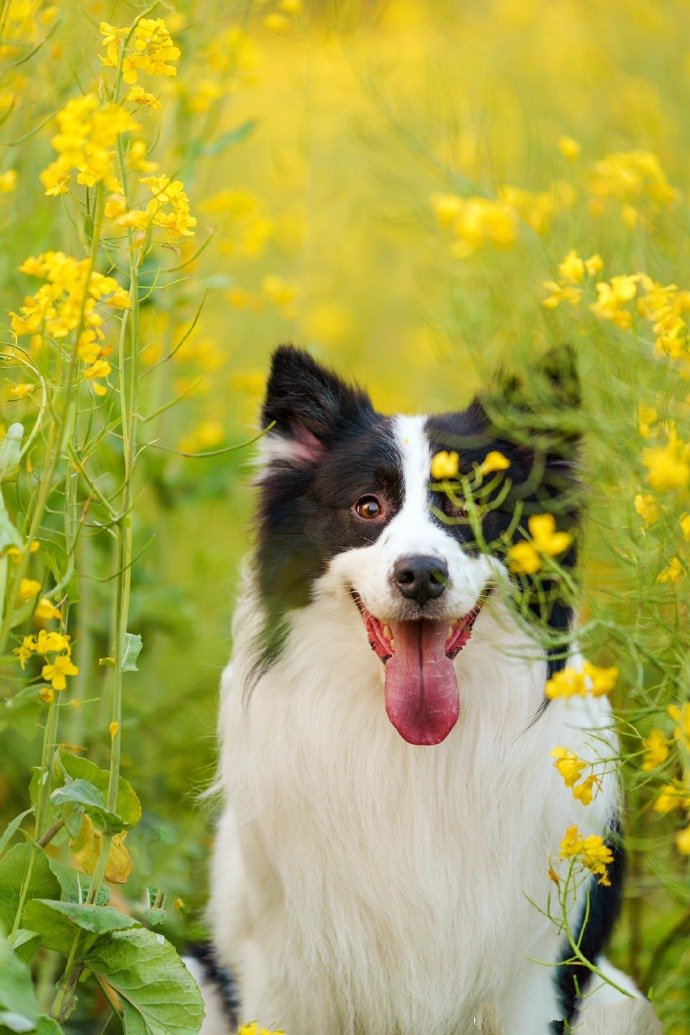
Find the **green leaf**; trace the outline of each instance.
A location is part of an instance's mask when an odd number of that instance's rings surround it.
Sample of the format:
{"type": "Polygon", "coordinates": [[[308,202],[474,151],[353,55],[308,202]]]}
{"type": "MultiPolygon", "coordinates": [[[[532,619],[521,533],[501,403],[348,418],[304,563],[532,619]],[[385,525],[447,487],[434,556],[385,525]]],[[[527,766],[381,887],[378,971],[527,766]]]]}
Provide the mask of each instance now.
{"type": "Polygon", "coordinates": [[[4,934],[0,930],[0,1023],[11,1030],[21,1032],[34,1030],[38,1010],[38,1006],[30,971],[27,965],[15,955],[4,934]]]}
{"type": "Polygon", "coordinates": [[[142,638],[140,634],[125,633],[125,639],[122,651],[122,672],[133,671],[138,671],[137,661],[143,645],[142,638]]]}
{"type": "Polygon", "coordinates": [[[15,953],[23,962],[28,964],[31,960],[40,946],[40,936],[35,932],[20,927],[11,938],[11,946],[15,953]]]}
{"type": "Polygon", "coordinates": [[[106,809],[104,793],[91,782],[82,778],[72,779],[68,777],[65,784],[55,789],[51,795],[51,801],[55,806],[70,805],[76,804],[93,818],[98,820],[101,827],[111,833],[120,832],[126,825],[119,816],[106,809]]]}
{"type": "MultiPolygon", "coordinates": [[[[109,907],[74,903],[43,899],[34,899],[24,910],[25,923],[33,930],[40,932],[44,946],[67,955],[73,943],[75,935],[81,931],[89,935],[101,935],[138,925],[137,921],[109,907]]],[[[91,944],[94,939],[89,939],[86,944],[91,944]]]]}
{"type": "Polygon", "coordinates": [[[26,843],[15,845],[0,861],[0,925],[7,931],[12,929],[20,901],[21,888],[31,862],[33,853],[35,854],[27,891],[26,902],[34,898],[56,898],[60,892],[60,887],[48,864],[47,858],[43,850],[26,843]]]}
{"type": "Polygon", "coordinates": [[[216,155],[221,153],[229,147],[239,143],[251,135],[258,124],[256,119],[250,119],[231,130],[222,134],[214,140],[209,143],[202,146],[200,150],[202,155],[216,155]]]}
{"type": "Polygon", "coordinates": [[[39,1016],[36,1028],[36,1035],[64,1035],[63,1029],[58,1023],[57,1021],[47,1015],[39,1016]]]}
{"type": "Polygon", "coordinates": [[[196,983],[171,944],[160,935],[140,927],[132,927],[127,930],[117,931],[95,943],[88,953],[86,964],[95,974],[103,978],[116,990],[122,1001],[125,1035],[195,1035],[200,1029],[204,1014],[203,1002],[196,983]]]}
{"type": "MultiPolygon", "coordinates": [[[[48,862],[53,873],[60,884],[62,901],[72,902],[82,904],[89,892],[91,884],[91,877],[48,856],[48,862]]],[[[110,891],[107,885],[102,885],[98,892],[95,904],[100,906],[107,905],[110,898],[110,891]]]]}
{"type": "MultiPolygon", "coordinates": [[[[64,749],[59,749],[59,760],[67,776],[74,780],[84,780],[91,784],[105,796],[107,792],[109,780],[109,771],[100,768],[89,760],[71,753],[64,749]]],[[[135,792],[127,780],[120,776],[118,786],[115,812],[124,827],[131,827],[137,824],[141,817],[141,805],[135,792]]],[[[55,779],[59,779],[58,773],[55,779]]]]}
{"type": "Polygon", "coordinates": [[[15,1013],[0,1010],[0,1027],[4,1027],[13,1032],[25,1033],[26,1032],[35,1032],[36,1028],[36,1024],[23,1015],[15,1013]]]}

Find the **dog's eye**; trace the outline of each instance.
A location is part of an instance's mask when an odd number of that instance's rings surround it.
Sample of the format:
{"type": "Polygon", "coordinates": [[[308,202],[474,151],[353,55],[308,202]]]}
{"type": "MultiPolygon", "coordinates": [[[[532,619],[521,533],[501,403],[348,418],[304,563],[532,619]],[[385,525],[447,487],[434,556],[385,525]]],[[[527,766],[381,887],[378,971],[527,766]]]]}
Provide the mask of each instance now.
{"type": "Polygon", "coordinates": [[[383,508],[382,504],[378,498],[372,495],[367,495],[358,500],[355,504],[353,509],[358,516],[365,520],[373,520],[381,517],[383,513],[383,508]]]}
{"type": "Polygon", "coordinates": [[[461,501],[457,501],[444,494],[439,503],[441,511],[450,519],[462,519],[468,517],[468,511],[461,501]]]}

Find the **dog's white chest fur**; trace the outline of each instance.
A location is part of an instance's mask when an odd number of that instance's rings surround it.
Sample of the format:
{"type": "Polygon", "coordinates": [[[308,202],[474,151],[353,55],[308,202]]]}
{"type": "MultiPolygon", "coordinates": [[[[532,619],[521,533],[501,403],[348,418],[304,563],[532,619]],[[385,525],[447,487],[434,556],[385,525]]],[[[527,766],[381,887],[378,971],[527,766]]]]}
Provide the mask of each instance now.
{"type": "Polygon", "coordinates": [[[510,1035],[546,1035],[557,1008],[552,971],[560,942],[558,930],[538,913],[549,895],[548,867],[569,822],[588,832],[602,829],[615,801],[613,779],[587,810],[574,801],[553,768],[549,750],[559,744],[592,756],[581,731],[608,725],[608,707],[602,702],[555,703],[530,727],[542,694],[545,664],[526,661],[534,647],[508,634],[499,610],[481,616],[468,654],[457,660],[461,698],[461,720],[443,744],[431,748],[406,745],[385,717],[379,661],[361,653],[361,629],[344,619],[339,603],[321,598],[298,618],[293,649],[257,683],[248,708],[243,709],[244,661],[241,650],[224,678],[221,729],[223,740],[222,777],[228,796],[215,854],[212,917],[217,947],[240,980],[244,1019],[302,1035],[466,1035],[484,1002],[494,1004],[510,1024],[510,1035]]]}

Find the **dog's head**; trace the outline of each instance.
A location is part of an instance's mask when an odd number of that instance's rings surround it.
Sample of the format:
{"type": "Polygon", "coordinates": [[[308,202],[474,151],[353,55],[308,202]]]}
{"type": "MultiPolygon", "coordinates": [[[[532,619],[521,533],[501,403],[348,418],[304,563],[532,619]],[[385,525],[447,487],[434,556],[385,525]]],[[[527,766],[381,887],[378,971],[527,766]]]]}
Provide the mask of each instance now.
{"type": "MultiPolygon", "coordinates": [[[[412,744],[438,744],[448,735],[458,717],[460,699],[453,660],[469,642],[483,606],[496,584],[520,586],[527,610],[553,629],[563,631],[571,615],[557,588],[558,574],[553,565],[536,592],[528,573],[511,571],[510,546],[527,541],[529,516],[556,515],[559,529],[568,528],[576,518],[573,465],[575,435],[559,427],[538,427],[534,409],[525,399],[524,386],[512,379],[461,411],[427,417],[385,416],[375,411],[367,395],[316,363],[306,352],[283,346],[274,354],[262,416],[267,433],[261,444],[258,580],[267,615],[265,654],[268,661],[279,652],[291,611],[311,605],[316,585],[345,599],[363,628],[362,650],[371,649],[381,659],[387,715],[400,734],[412,744]],[[498,428],[500,410],[511,410],[512,435],[498,428]]],[[[572,396],[572,372],[556,366],[550,353],[539,375],[562,398],[572,396]]],[[[572,544],[558,556],[559,567],[572,567],[575,554],[572,544]]]]}

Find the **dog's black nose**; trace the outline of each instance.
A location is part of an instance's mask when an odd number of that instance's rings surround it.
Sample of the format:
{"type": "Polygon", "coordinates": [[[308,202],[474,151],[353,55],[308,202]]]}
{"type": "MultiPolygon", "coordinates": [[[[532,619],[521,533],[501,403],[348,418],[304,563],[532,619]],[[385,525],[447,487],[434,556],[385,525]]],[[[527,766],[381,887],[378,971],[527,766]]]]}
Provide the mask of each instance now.
{"type": "Polygon", "coordinates": [[[445,590],[449,574],[447,564],[441,558],[425,555],[412,555],[399,558],[393,569],[393,580],[404,597],[411,600],[422,606],[429,600],[439,598],[445,590]]]}

